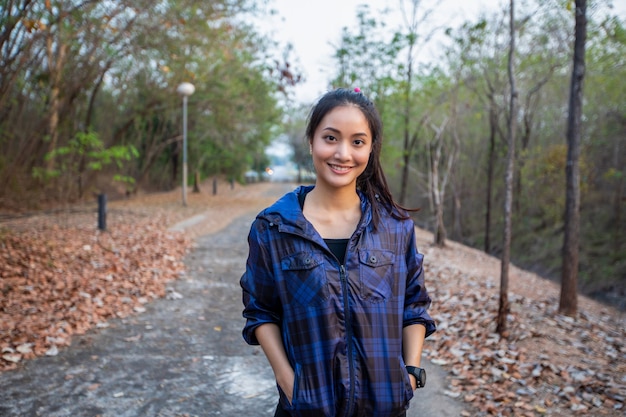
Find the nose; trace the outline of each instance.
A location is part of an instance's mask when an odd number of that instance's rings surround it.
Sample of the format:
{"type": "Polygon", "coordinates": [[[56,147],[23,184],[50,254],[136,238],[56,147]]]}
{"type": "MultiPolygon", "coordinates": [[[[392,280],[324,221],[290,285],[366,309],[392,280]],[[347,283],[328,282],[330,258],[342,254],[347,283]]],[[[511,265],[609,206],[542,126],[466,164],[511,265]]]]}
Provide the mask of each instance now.
{"type": "Polygon", "coordinates": [[[348,141],[343,140],[338,142],[335,150],[335,154],[334,156],[337,160],[341,161],[345,161],[349,159],[350,157],[350,152],[349,145],[348,141]]]}

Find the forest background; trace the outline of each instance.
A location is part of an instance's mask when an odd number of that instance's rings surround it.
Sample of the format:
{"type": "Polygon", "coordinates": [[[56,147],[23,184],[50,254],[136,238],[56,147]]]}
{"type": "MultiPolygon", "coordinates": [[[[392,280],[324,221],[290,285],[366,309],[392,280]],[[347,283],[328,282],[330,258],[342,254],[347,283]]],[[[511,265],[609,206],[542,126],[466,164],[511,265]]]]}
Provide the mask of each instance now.
{"type": "MultiPolygon", "coordinates": [[[[110,199],[179,187],[183,150],[181,100],[175,91],[180,82],[192,82],[197,88],[188,105],[190,179],[222,178],[241,181],[249,169],[262,173],[272,163],[264,150],[277,138],[283,138],[292,148],[292,159],[301,169],[310,168],[303,133],[308,106],[293,102],[293,89],[303,79],[293,49],[260,32],[253,22],[272,12],[272,2],[248,0],[191,1],[1,0],[0,11],[0,210],[9,215],[94,201],[94,194],[106,193],[110,199]]],[[[416,61],[417,51],[432,40],[434,32],[425,29],[432,3],[414,0],[399,2],[407,7],[404,27],[387,27],[385,13],[365,6],[357,11],[357,26],[344,28],[333,58],[336,70],[328,80],[330,86],[359,86],[379,107],[385,124],[384,164],[393,193],[403,205],[422,208],[415,220],[420,226],[498,256],[502,248],[507,106],[510,89],[507,78],[508,12],[505,8],[454,27],[437,29],[450,40],[432,62],[416,61]]],[[[516,78],[519,97],[511,258],[515,264],[555,279],[560,275],[567,147],[565,137],[573,49],[574,15],[571,0],[527,0],[516,2],[516,78]]],[[[580,290],[626,309],[626,223],[624,217],[626,178],[626,33],[623,19],[611,14],[605,1],[588,2],[588,29],[581,148],[580,290]]]]}

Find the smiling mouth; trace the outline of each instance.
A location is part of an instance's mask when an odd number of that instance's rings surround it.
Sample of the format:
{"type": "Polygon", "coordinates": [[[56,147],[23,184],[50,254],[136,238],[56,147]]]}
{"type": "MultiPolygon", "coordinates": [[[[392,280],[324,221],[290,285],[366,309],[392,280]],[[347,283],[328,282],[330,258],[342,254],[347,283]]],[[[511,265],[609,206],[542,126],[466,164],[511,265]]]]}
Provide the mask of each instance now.
{"type": "Polygon", "coordinates": [[[335,171],[340,172],[347,172],[352,169],[350,168],[352,167],[348,167],[342,166],[329,164],[330,168],[335,171]]]}

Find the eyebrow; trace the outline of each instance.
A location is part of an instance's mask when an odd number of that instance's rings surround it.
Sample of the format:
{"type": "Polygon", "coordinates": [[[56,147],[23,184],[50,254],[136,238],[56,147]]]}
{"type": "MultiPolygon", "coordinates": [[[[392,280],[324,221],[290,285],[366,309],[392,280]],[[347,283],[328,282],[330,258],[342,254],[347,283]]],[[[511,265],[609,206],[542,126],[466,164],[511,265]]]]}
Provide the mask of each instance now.
{"type": "MultiPolygon", "coordinates": [[[[341,131],[331,126],[327,126],[322,129],[322,131],[329,130],[335,133],[341,134],[341,131]]],[[[369,135],[365,132],[359,132],[352,135],[353,137],[356,136],[361,137],[361,136],[365,137],[369,137],[369,135]]]]}

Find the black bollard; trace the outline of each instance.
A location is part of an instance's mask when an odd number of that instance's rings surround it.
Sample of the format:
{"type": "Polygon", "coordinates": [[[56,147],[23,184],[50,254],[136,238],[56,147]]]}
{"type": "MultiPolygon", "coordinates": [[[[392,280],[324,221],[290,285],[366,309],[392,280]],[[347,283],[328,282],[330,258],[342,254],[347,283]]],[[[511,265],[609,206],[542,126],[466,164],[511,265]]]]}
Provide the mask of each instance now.
{"type": "Polygon", "coordinates": [[[106,229],[106,194],[99,194],[97,198],[98,200],[98,229],[101,230],[105,231],[106,229]]]}

